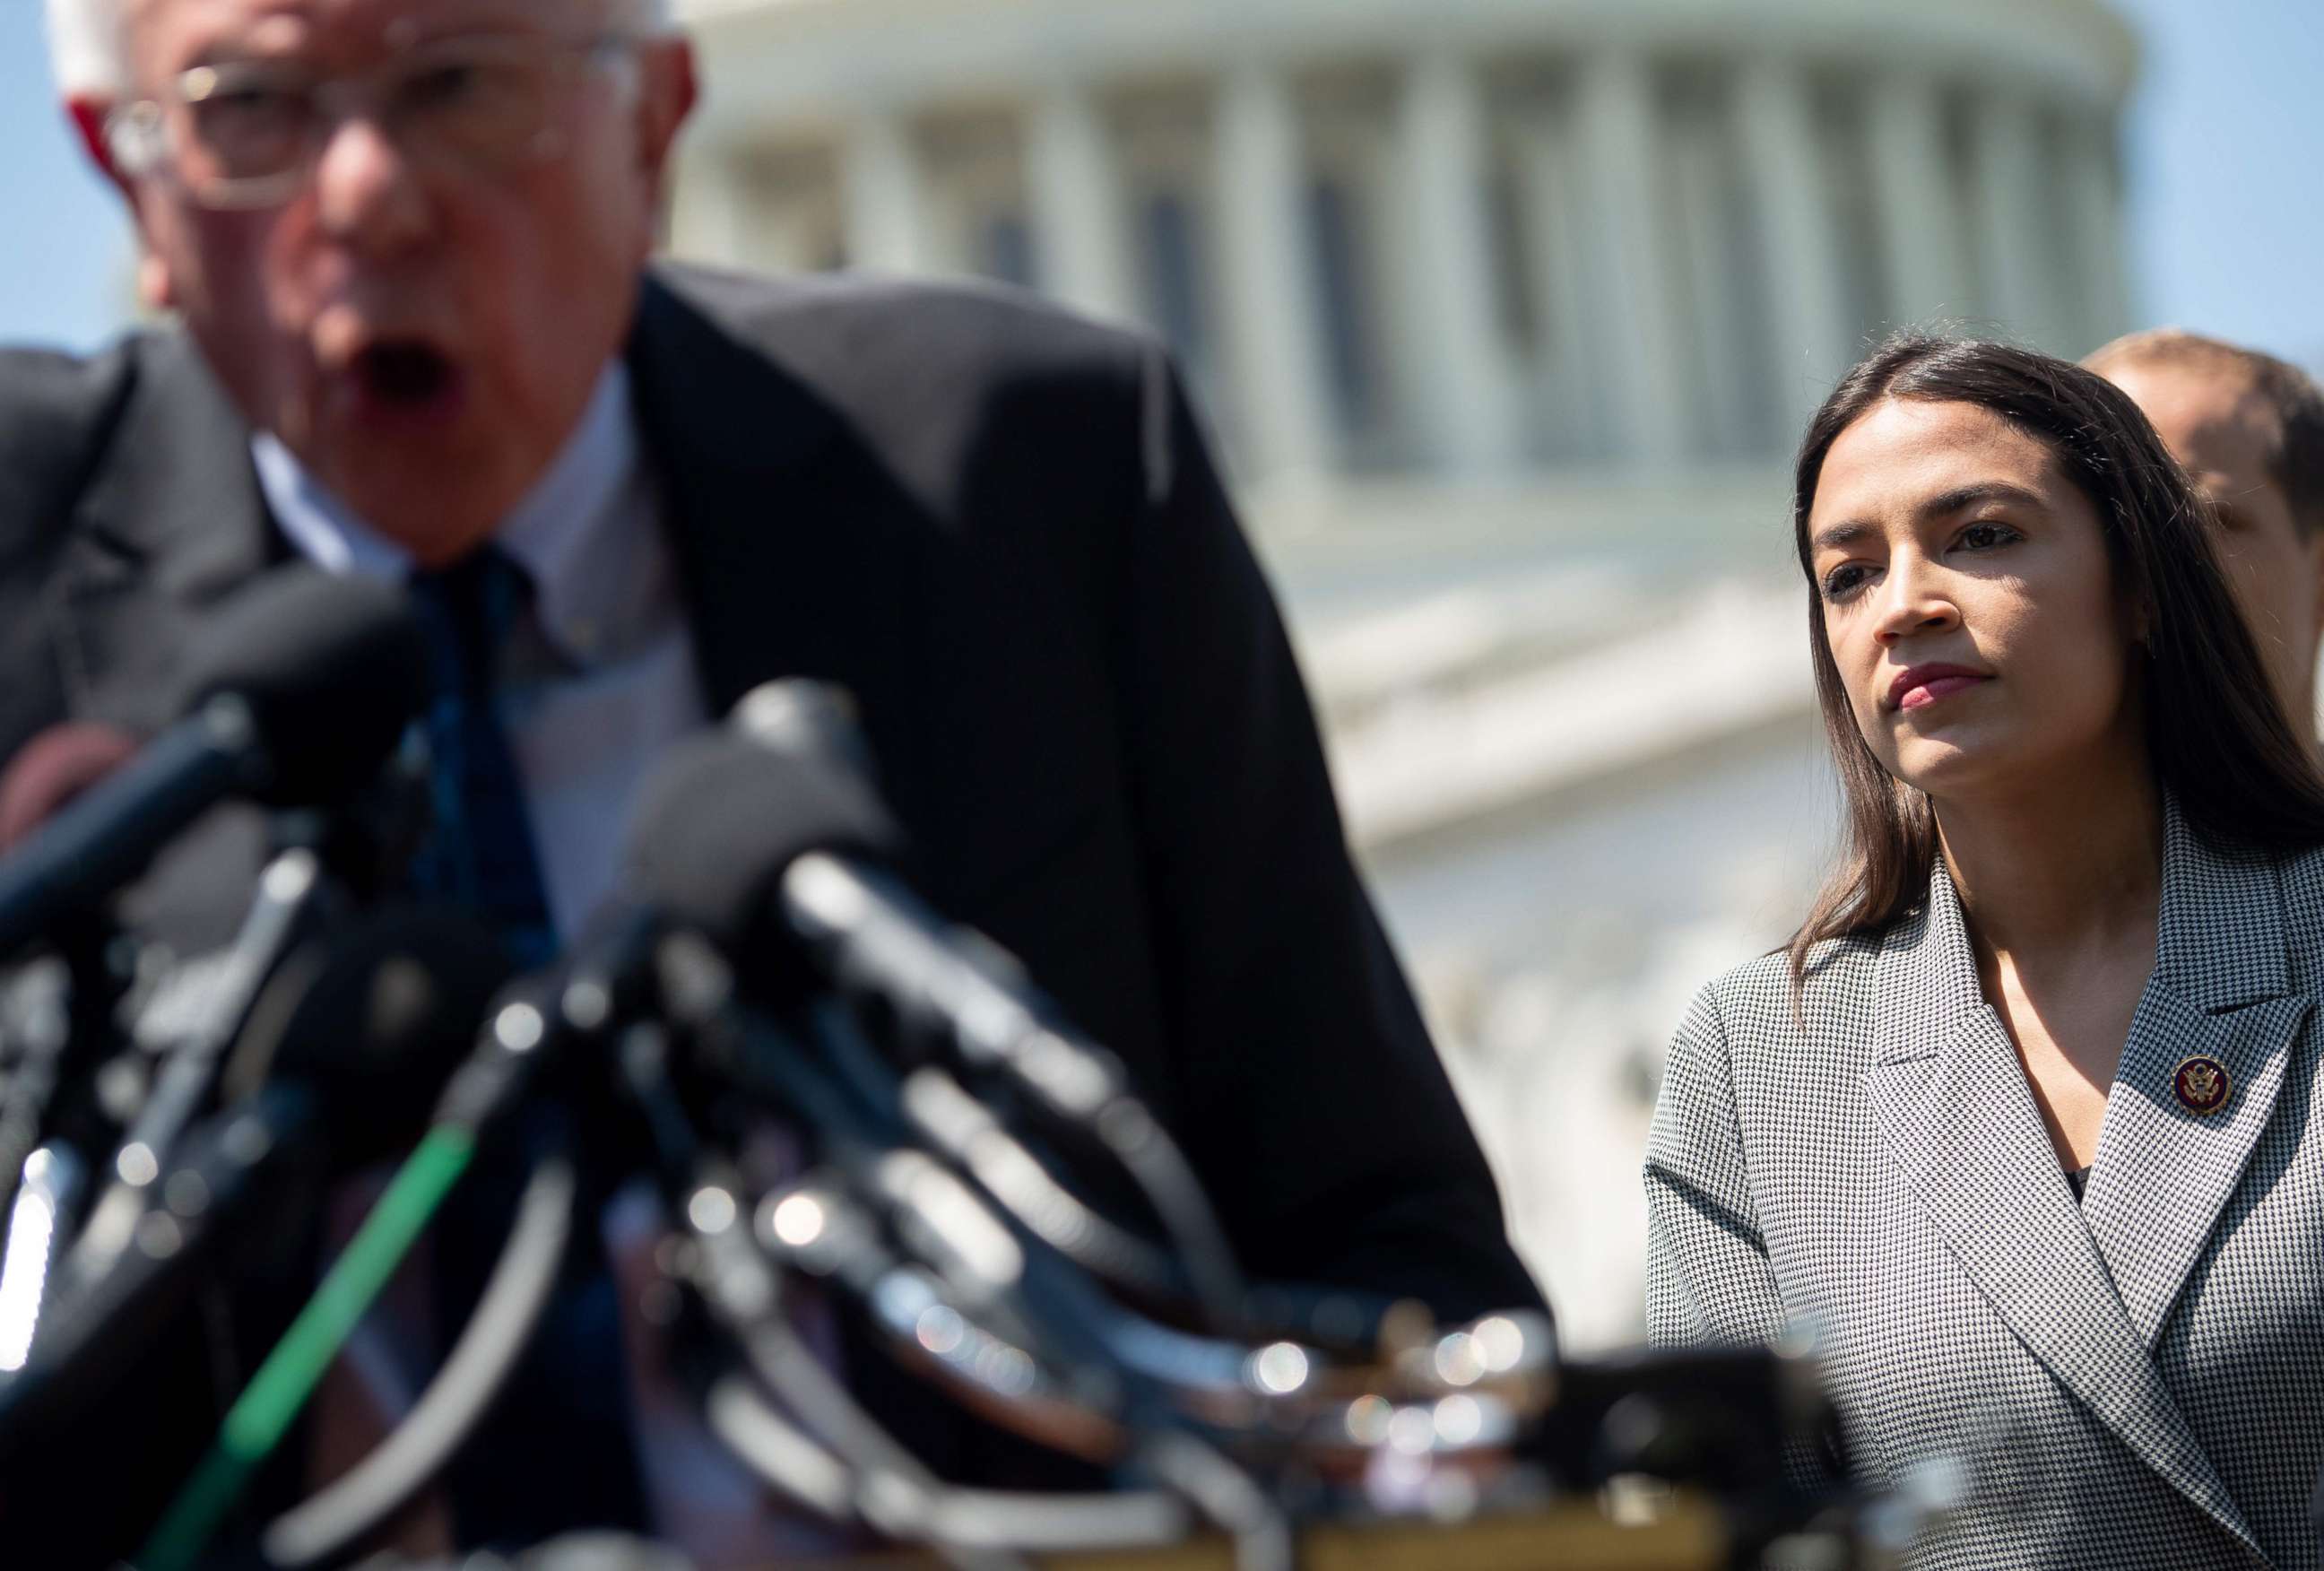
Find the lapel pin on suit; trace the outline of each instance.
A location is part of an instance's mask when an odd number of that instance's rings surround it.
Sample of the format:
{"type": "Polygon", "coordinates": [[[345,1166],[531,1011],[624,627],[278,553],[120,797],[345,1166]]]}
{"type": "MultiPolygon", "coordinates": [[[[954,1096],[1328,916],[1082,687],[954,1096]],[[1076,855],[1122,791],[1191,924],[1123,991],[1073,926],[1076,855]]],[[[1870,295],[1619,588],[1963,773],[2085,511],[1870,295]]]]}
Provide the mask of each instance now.
{"type": "Polygon", "coordinates": [[[2182,1060],[2175,1068],[2172,1087],[2183,1108],[2199,1116],[2208,1116],[2226,1106],[2232,1095],[2232,1080],[2225,1066],[2215,1058],[2197,1054],[2182,1060]]]}

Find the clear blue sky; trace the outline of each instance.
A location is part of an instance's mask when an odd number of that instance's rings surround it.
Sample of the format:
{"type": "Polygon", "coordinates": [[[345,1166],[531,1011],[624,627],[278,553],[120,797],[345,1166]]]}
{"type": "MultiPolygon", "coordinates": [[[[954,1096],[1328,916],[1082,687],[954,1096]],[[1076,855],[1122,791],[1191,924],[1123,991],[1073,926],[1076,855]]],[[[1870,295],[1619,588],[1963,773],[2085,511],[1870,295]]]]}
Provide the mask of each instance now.
{"type": "MultiPolygon", "coordinates": [[[[2115,0],[2144,35],[2147,64],[2129,129],[2134,184],[2130,221],[2135,300],[2139,316],[2258,344],[2324,369],[2324,203],[2314,195],[2324,162],[2324,104],[2315,76],[2324,59],[2324,0],[2115,0]]],[[[83,170],[48,88],[38,0],[0,0],[0,341],[40,341],[83,347],[99,341],[122,319],[130,291],[125,242],[111,199],[83,170]]]]}

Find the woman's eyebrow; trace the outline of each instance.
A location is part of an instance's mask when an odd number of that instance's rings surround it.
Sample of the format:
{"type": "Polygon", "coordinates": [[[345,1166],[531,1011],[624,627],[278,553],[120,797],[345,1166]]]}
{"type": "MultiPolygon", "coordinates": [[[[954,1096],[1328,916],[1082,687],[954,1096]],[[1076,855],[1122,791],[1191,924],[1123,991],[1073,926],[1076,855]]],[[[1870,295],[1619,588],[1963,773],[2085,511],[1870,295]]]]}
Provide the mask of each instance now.
{"type": "MultiPolygon", "coordinates": [[[[1958,486],[1928,498],[1917,505],[1914,512],[1923,520],[1947,517],[1986,503],[2002,502],[2046,512],[2047,504],[2038,492],[2011,481],[1989,480],[1958,486]]],[[[1816,531],[1811,538],[1811,550],[1839,549],[1880,532],[1877,526],[1867,521],[1856,520],[1834,523],[1816,531]]]]}
{"type": "Polygon", "coordinates": [[[2002,502],[2046,511],[2046,504],[2038,493],[2011,481],[1992,480],[1960,486],[1940,494],[1922,503],[1916,511],[1924,519],[1949,516],[1986,503],[2002,502]]]}
{"type": "Polygon", "coordinates": [[[1849,521],[1827,526],[1814,533],[1811,541],[1811,550],[1819,550],[1842,548],[1868,536],[1876,535],[1880,531],[1872,523],[1862,521],[1849,521]]]}

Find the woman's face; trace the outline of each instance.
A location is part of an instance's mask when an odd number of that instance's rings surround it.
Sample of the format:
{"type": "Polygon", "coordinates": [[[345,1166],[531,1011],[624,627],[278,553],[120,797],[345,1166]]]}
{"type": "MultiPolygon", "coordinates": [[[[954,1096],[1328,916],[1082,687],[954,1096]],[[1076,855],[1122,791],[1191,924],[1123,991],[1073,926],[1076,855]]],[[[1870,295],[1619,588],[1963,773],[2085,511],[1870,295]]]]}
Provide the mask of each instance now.
{"type": "Polygon", "coordinates": [[[2132,700],[2130,620],[2117,595],[2094,505],[2068,480],[2050,447],[1976,404],[1888,398],[1848,427],[1828,451],[1811,512],[1808,534],[1827,641],[1858,726],[1873,753],[1893,775],[1941,800],[2039,788],[2135,752],[2139,724],[2132,700]]]}

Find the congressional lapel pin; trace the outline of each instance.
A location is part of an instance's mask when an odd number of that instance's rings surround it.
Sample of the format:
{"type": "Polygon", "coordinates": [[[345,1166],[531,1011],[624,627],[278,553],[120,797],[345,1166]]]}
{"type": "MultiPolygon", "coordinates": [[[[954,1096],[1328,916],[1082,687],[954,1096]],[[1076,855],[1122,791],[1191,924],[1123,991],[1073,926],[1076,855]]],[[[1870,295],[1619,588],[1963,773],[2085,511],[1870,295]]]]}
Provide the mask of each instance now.
{"type": "Polygon", "coordinates": [[[2172,1089],[2181,1106],[2199,1116],[2208,1116],[2225,1106],[2232,1095],[2232,1080],[2225,1066],[2215,1058],[2199,1055],[2183,1059],[2173,1073],[2172,1089]]]}

